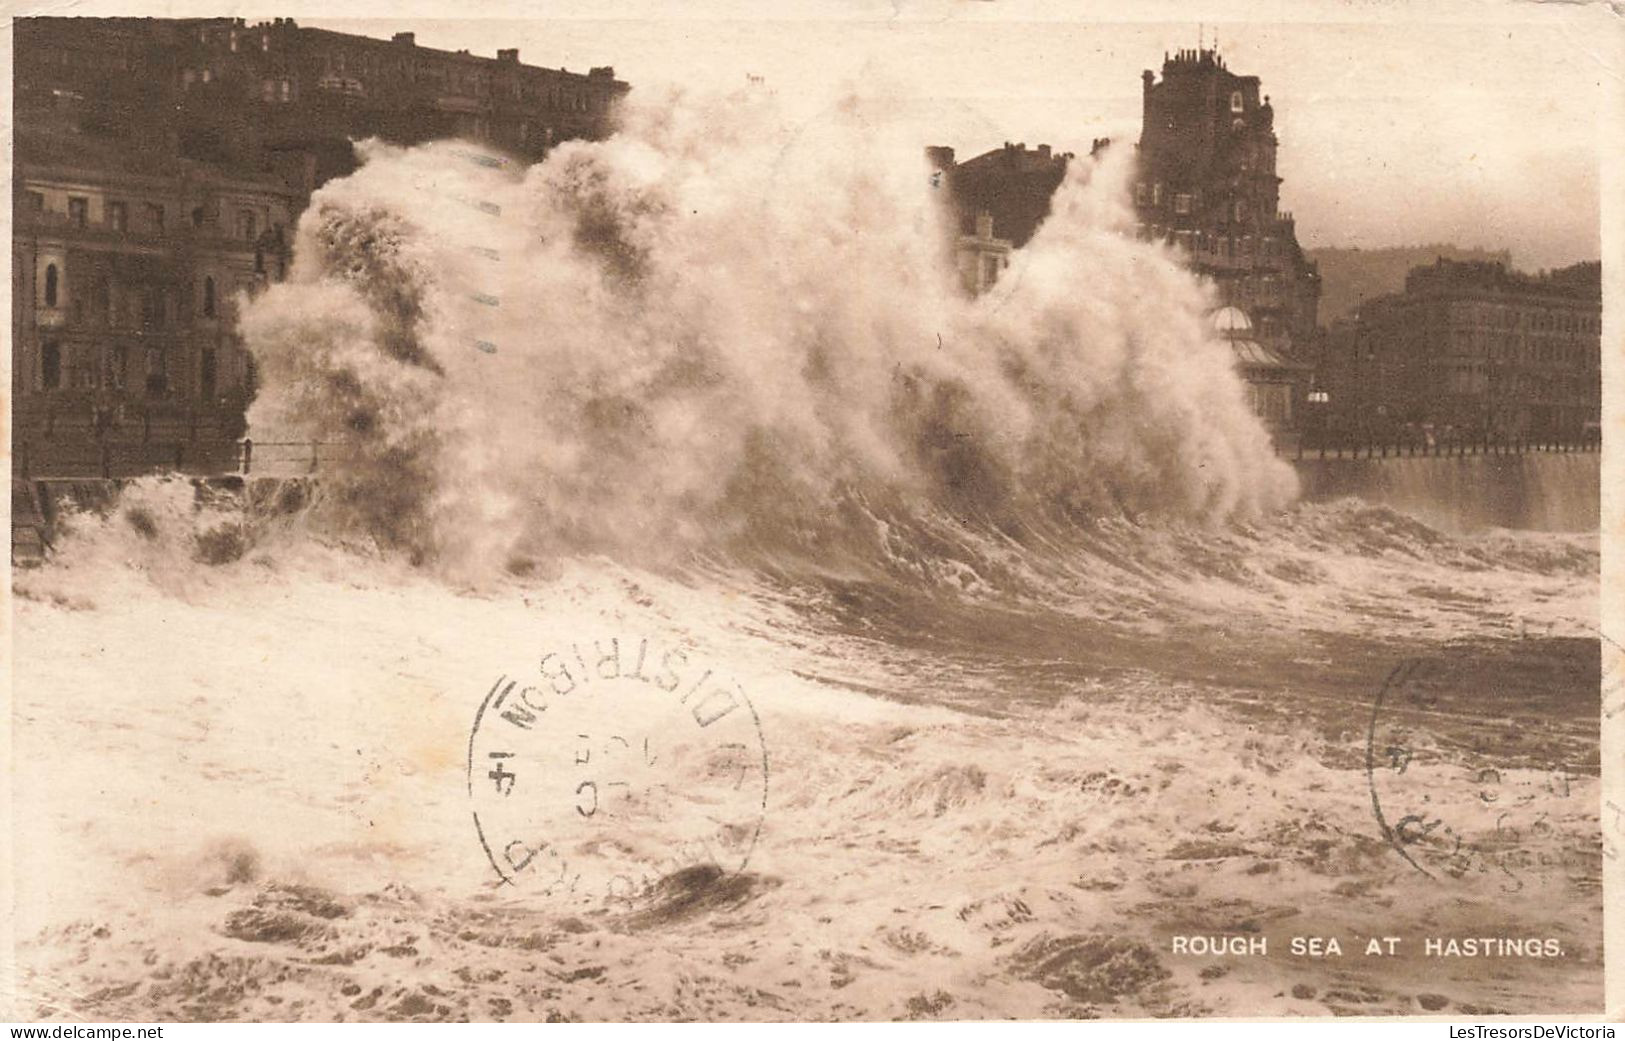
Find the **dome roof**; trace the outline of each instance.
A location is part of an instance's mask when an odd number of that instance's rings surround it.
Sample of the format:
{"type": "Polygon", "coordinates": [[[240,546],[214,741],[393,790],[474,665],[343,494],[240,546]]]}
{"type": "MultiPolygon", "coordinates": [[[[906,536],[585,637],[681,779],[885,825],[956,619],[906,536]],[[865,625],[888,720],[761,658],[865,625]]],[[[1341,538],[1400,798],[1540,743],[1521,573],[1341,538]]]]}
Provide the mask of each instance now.
{"type": "Polygon", "coordinates": [[[1210,320],[1215,331],[1229,338],[1245,337],[1252,332],[1253,326],[1245,312],[1235,306],[1226,306],[1215,312],[1210,320]]]}

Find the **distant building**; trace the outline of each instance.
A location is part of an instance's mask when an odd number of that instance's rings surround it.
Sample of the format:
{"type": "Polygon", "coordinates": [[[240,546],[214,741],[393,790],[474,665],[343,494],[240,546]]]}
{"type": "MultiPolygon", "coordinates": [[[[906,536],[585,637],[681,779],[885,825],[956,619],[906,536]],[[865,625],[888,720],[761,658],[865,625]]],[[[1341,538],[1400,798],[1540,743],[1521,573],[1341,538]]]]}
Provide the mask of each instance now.
{"type": "Polygon", "coordinates": [[[1009,264],[1013,244],[1008,240],[993,236],[993,217],[985,213],[978,216],[973,234],[959,234],[956,240],[955,258],[962,285],[969,294],[978,295],[992,288],[1009,264]]]}
{"type": "Polygon", "coordinates": [[[978,218],[984,214],[992,218],[992,235],[1010,242],[1015,249],[1025,246],[1049,212],[1051,198],[1064,177],[1073,153],[1056,153],[1045,143],[1030,151],[1024,144],[1005,143],[1002,147],[963,162],[956,162],[953,148],[939,146],[926,149],[937,185],[948,194],[961,234],[976,235],[978,218]]]}
{"type": "Polygon", "coordinates": [[[1431,264],[1438,258],[1459,261],[1484,261],[1512,266],[1510,250],[1464,248],[1446,242],[1427,245],[1368,248],[1352,247],[1343,248],[1325,247],[1307,250],[1307,255],[1319,272],[1322,289],[1318,313],[1321,324],[1327,326],[1352,315],[1361,303],[1369,299],[1402,291],[1408,274],[1414,267],[1431,264]]]}
{"type": "Polygon", "coordinates": [[[1267,96],[1260,97],[1260,78],[1233,74],[1215,50],[1183,50],[1164,61],[1161,80],[1149,69],[1143,73],[1143,122],[1134,199],[1142,236],[1181,246],[1194,270],[1215,282],[1222,306],[1238,308],[1247,316],[1257,342],[1284,358],[1303,359],[1311,349],[1317,334],[1319,275],[1298,244],[1293,216],[1280,210],[1273,109],[1267,96]]]}
{"type": "Polygon", "coordinates": [[[527,160],[539,159],[554,143],[573,138],[597,138],[608,133],[613,102],[629,90],[607,66],[582,74],[521,64],[516,49],[499,50],[495,59],[418,46],[411,31],[383,40],[300,26],[291,18],[250,25],[241,18],[159,19],[24,18],[15,21],[15,107],[18,126],[68,118],[89,134],[127,140],[140,147],[159,146],[196,161],[275,171],[306,194],[326,180],[353,170],[350,139],[374,136],[402,144],[460,136],[527,160]]]}
{"type": "Polygon", "coordinates": [[[1403,292],[1364,302],[1351,320],[1335,324],[1328,339],[1320,376],[1329,392],[1332,427],[1352,435],[1386,437],[1405,431],[1431,436],[1504,441],[1528,438],[1579,438],[1598,432],[1600,419],[1601,264],[1591,261],[1536,276],[1515,272],[1500,263],[1439,261],[1410,272],[1403,292]]]}
{"type": "Polygon", "coordinates": [[[40,471],[55,459],[83,459],[105,441],[236,438],[255,382],[251,359],[235,333],[235,299],[283,277],[298,217],[319,185],[356,168],[352,140],[374,136],[402,144],[455,135],[529,162],[563,140],[609,134],[612,103],[629,89],[607,67],[580,74],[522,65],[517,50],[501,50],[495,59],[417,46],[412,32],[384,40],[300,27],[290,18],[250,25],[241,19],[23,18],[14,21],[13,434],[40,471]]]}

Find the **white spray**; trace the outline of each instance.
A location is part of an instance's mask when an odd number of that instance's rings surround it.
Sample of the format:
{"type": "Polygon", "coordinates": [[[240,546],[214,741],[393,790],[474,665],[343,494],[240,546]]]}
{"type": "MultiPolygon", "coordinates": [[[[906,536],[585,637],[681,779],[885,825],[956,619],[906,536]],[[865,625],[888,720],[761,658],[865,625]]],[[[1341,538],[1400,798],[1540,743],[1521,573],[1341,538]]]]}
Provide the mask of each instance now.
{"type": "Polygon", "coordinates": [[[1132,157],[1126,148],[1072,163],[1047,221],[989,295],[968,300],[954,286],[940,199],[935,199],[919,140],[890,132],[855,100],[834,106],[817,123],[787,131],[768,98],[672,98],[627,109],[622,131],[605,143],[568,142],[531,169],[492,160],[477,146],[452,141],[408,150],[368,143],[361,170],[320,190],[300,225],[292,275],[247,306],[242,329],[265,378],[249,417],[253,435],[350,441],[355,452],[327,478],[326,506],[383,541],[469,574],[527,559],[593,551],[634,558],[793,540],[830,524],[838,503],[886,503],[969,521],[1123,513],[1213,520],[1275,509],[1292,497],[1295,480],[1248,409],[1227,348],[1207,331],[1208,295],[1165,248],[1133,240],[1125,189],[1132,157]]]}

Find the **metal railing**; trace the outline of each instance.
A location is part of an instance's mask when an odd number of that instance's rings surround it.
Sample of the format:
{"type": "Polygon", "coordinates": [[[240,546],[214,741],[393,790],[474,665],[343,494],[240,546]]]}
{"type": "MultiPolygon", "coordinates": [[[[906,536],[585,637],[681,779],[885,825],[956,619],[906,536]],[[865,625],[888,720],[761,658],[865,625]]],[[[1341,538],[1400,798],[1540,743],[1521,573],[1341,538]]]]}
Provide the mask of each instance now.
{"type": "MultiPolygon", "coordinates": [[[[164,473],[209,477],[240,476],[294,477],[318,473],[325,466],[353,458],[359,446],[350,441],[265,441],[206,439],[164,440],[94,440],[20,441],[13,445],[13,476],[22,479],[120,479],[164,473]]],[[[1277,444],[1277,454],[1296,459],[1394,459],[1416,457],[1506,456],[1534,453],[1594,453],[1601,450],[1601,436],[1594,433],[1577,437],[1500,439],[1403,437],[1368,439],[1329,436],[1299,438],[1293,445],[1277,444]]]]}
{"type": "Polygon", "coordinates": [[[221,439],[20,441],[13,446],[13,476],[22,479],[123,479],[162,473],[209,477],[238,476],[301,476],[319,472],[324,466],[353,457],[357,447],[351,442],[296,441],[257,442],[248,438],[237,440],[221,439]]]}
{"type": "Polygon", "coordinates": [[[1566,436],[1533,436],[1513,438],[1495,438],[1484,436],[1430,436],[1414,434],[1399,434],[1389,437],[1366,437],[1331,435],[1300,437],[1292,446],[1278,445],[1278,453],[1298,459],[1380,459],[1420,457],[1506,456],[1538,453],[1593,453],[1601,450],[1600,431],[1566,436]]]}

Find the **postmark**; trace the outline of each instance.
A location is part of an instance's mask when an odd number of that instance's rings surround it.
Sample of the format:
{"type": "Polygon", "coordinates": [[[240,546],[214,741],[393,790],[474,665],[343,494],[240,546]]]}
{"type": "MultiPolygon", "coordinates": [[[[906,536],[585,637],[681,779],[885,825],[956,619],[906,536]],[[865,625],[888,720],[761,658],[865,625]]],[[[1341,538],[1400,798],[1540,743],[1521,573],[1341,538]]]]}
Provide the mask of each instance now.
{"type": "Polygon", "coordinates": [[[1414,658],[1401,662],[1388,674],[1374,698],[1367,731],[1365,766],[1373,816],[1385,841],[1414,870],[1434,880],[1489,874],[1502,892],[1512,894],[1528,888],[1542,876],[1565,875],[1585,867],[1583,855],[1557,841],[1565,817],[1578,810],[1574,789],[1579,778],[1563,762],[1546,762],[1532,769],[1528,762],[1498,761],[1494,741],[1441,742],[1439,733],[1459,729],[1464,692],[1448,663],[1439,658],[1414,658]]]}
{"type": "Polygon", "coordinates": [[[591,905],[635,900],[668,875],[700,865],[731,875],[745,870],[761,836],[767,809],[769,762],[760,719],[744,684],[726,669],[675,642],[617,634],[567,642],[546,648],[530,667],[495,677],[475,714],[468,744],[467,782],[475,833],[499,883],[566,903],[591,905]]]}

